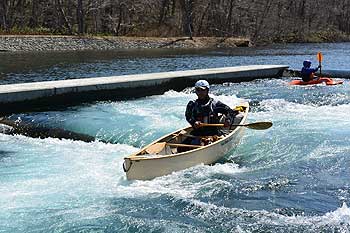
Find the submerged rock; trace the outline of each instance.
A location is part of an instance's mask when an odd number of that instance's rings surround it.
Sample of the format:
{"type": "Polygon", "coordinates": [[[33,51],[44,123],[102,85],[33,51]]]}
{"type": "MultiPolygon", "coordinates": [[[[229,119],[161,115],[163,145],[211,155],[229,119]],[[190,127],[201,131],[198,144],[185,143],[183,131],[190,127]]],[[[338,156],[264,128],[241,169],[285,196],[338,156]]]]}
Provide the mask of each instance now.
{"type": "Polygon", "coordinates": [[[86,142],[90,142],[95,141],[95,138],[89,135],[78,133],[71,131],[59,128],[53,128],[45,127],[21,121],[15,121],[5,118],[0,118],[0,133],[12,135],[17,135],[17,134],[35,138],[55,138],[64,139],[77,140],[86,142]]]}

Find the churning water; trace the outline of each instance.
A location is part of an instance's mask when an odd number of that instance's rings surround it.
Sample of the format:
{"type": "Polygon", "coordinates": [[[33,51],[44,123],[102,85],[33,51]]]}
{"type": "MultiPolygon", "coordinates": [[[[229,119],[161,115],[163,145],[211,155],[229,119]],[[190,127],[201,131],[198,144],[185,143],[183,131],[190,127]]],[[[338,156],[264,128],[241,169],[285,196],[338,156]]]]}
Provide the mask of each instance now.
{"type": "MultiPolygon", "coordinates": [[[[251,105],[248,122],[271,120],[274,124],[271,129],[260,131],[247,129],[239,146],[218,163],[211,166],[201,165],[148,181],[127,181],[122,168],[123,157],[135,152],[138,148],[167,133],[187,125],[183,115],[187,102],[195,97],[190,87],[182,92],[169,91],[163,94],[133,100],[113,102],[98,102],[69,108],[63,111],[38,112],[15,115],[11,117],[88,134],[112,143],[107,144],[100,142],[87,143],[67,140],[50,139],[38,139],[0,134],[0,232],[350,232],[350,135],[350,93],[349,81],[337,86],[288,86],[289,76],[282,79],[258,80],[247,83],[229,83],[211,86],[211,95],[232,106],[243,101],[249,101],[251,105]]],[[[264,59],[266,64],[276,64],[275,50],[271,49],[268,57],[245,55],[252,65],[264,59]]],[[[230,60],[233,56],[187,56],[192,61],[213,60],[211,64],[219,64],[218,59],[230,60]]],[[[158,61],[166,58],[141,58],[156,67],[158,61]]],[[[30,71],[22,71],[24,76],[37,76],[30,71]]],[[[183,55],[173,56],[181,60],[183,55]]],[[[62,66],[59,73],[64,73],[62,66]]]]}

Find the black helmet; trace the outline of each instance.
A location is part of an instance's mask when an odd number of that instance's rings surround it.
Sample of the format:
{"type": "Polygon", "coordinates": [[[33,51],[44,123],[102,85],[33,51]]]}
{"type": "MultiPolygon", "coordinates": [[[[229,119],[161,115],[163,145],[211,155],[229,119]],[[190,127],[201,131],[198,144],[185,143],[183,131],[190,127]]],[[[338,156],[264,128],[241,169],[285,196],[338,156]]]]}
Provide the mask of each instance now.
{"type": "Polygon", "coordinates": [[[309,68],[311,65],[311,61],[310,60],[306,60],[303,62],[303,66],[309,68]]]}

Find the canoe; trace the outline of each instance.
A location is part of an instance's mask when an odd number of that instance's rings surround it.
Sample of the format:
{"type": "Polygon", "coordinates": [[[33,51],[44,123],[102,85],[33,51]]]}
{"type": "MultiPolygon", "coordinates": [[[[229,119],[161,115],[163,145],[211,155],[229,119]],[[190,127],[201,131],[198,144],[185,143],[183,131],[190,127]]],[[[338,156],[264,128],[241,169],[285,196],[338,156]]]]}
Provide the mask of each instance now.
{"type": "MultiPolygon", "coordinates": [[[[177,130],[169,134],[164,136],[141,149],[137,152],[124,158],[123,168],[128,180],[147,180],[172,173],[172,172],[181,170],[201,164],[212,164],[214,163],[223,157],[237,146],[243,134],[244,130],[244,126],[232,126],[232,129],[226,129],[224,136],[212,136],[200,137],[202,143],[199,145],[183,144],[182,142],[189,137],[191,138],[196,137],[191,135],[192,127],[188,127],[177,130]],[[177,152],[178,148],[187,148],[187,151],[181,152],[177,152]]],[[[235,117],[234,124],[244,124],[247,118],[249,107],[249,103],[244,103],[234,108],[240,111],[239,117],[235,117]]]]}
{"type": "Polygon", "coordinates": [[[305,82],[301,80],[291,80],[293,81],[289,82],[289,85],[310,85],[326,83],[324,84],[328,85],[336,85],[341,84],[344,82],[342,81],[336,81],[330,78],[322,77],[317,79],[316,79],[306,82],[305,82]]]}

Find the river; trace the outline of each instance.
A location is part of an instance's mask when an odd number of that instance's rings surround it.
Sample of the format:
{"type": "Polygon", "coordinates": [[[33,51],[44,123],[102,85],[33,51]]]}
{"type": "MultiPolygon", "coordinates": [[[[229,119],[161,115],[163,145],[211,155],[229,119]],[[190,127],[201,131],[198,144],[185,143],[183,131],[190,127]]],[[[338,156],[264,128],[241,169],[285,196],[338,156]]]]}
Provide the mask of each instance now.
{"type": "MultiPolygon", "coordinates": [[[[91,143],[50,138],[46,139],[36,139],[18,135],[14,136],[0,134],[0,232],[215,232],[350,232],[350,120],[350,89],[348,79],[343,85],[331,86],[287,86],[290,78],[257,80],[251,82],[211,85],[210,95],[232,106],[243,101],[249,101],[251,105],[248,122],[273,121],[273,127],[267,130],[257,130],[247,129],[239,146],[222,160],[211,166],[201,165],[148,181],[127,181],[122,168],[123,158],[155,139],[178,128],[188,126],[183,116],[188,100],[196,98],[191,87],[179,92],[171,90],[163,94],[130,100],[94,102],[55,111],[35,112],[12,115],[12,118],[70,130],[95,136],[112,143],[95,142],[91,143]]],[[[158,50],[152,53],[145,51],[20,53],[11,54],[5,53],[0,54],[0,76],[2,84],[11,83],[91,77],[242,65],[265,64],[288,65],[293,69],[299,69],[304,59],[311,59],[316,64],[316,52],[321,51],[324,57],[323,68],[348,70],[350,47],[349,43],[336,44],[300,44],[278,45],[260,48],[239,48],[234,50],[198,51],[176,51],[158,50]]]]}

